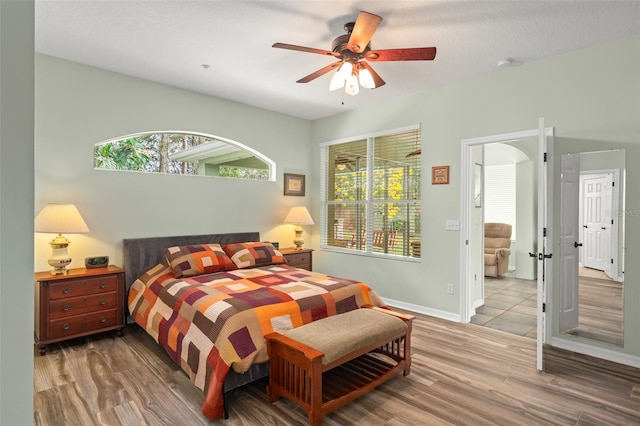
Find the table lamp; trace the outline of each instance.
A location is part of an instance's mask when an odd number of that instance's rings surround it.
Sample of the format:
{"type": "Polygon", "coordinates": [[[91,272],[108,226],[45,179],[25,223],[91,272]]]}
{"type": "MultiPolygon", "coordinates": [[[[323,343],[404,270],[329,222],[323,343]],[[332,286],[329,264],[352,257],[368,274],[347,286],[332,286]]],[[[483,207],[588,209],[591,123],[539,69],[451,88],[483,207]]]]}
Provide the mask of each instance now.
{"type": "Polygon", "coordinates": [[[313,225],[314,222],[307,209],[303,206],[296,206],[291,209],[285,218],[284,223],[291,223],[296,225],[295,230],[295,237],[294,242],[296,250],[302,250],[304,242],[302,238],[302,233],[303,231],[301,225],[313,225]]]}
{"type": "Polygon", "coordinates": [[[35,219],[35,232],[44,233],[54,233],[59,234],[49,243],[53,250],[52,256],[48,259],[48,263],[52,268],[51,275],[67,275],[67,266],[71,263],[71,259],[67,252],[67,248],[70,243],[61,233],[88,233],[89,229],[75,205],[71,204],[67,204],[49,203],[38,214],[35,219]]]}

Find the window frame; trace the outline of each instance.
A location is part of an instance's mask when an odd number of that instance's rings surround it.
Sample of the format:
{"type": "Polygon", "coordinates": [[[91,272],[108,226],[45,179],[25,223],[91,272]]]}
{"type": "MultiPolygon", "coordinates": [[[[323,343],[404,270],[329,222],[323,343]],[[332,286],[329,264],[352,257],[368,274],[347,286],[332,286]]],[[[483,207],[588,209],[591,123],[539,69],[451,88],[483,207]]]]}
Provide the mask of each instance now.
{"type": "MultiPolygon", "coordinates": [[[[365,246],[361,249],[346,248],[328,244],[328,210],[330,205],[346,204],[342,201],[328,200],[328,188],[330,172],[330,161],[329,148],[333,146],[362,140],[366,140],[366,184],[365,199],[347,202],[353,206],[359,205],[364,206],[366,213],[365,224],[374,223],[374,205],[379,204],[396,203],[400,200],[373,198],[373,183],[375,176],[374,142],[376,138],[394,135],[415,130],[420,131],[420,142],[418,149],[422,148],[422,133],[420,124],[404,127],[324,142],[319,144],[320,150],[320,249],[326,251],[351,254],[369,257],[382,258],[412,262],[421,262],[421,256],[417,257],[412,256],[410,248],[406,254],[389,253],[374,251],[373,243],[374,231],[373,226],[365,226],[365,246]]],[[[416,199],[404,198],[401,202],[408,206],[417,204],[419,213],[418,219],[422,220],[422,191],[419,191],[416,199]]],[[[419,168],[421,179],[423,170],[422,161],[420,161],[419,168]]],[[[420,241],[423,239],[419,231],[420,241]]]]}

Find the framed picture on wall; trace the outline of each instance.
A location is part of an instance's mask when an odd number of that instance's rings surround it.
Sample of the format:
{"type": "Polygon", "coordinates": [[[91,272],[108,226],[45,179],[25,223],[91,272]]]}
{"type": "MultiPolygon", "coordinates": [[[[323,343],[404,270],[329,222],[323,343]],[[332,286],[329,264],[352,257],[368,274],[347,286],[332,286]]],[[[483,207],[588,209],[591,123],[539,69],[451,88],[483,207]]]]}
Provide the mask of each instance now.
{"type": "Polygon", "coordinates": [[[284,196],[305,196],[305,175],[300,174],[296,174],[284,173],[284,196]]]}
{"type": "Polygon", "coordinates": [[[433,166],[432,169],[432,184],[449,184],[449,166],[433,166]]]}

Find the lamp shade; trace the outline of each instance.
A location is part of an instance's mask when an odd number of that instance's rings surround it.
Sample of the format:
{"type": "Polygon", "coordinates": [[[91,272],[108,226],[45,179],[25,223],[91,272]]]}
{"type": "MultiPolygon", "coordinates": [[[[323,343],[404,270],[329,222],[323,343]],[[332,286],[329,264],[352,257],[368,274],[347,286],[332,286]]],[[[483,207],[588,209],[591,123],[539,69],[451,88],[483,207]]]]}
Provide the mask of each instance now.
{"type": "Polygon", "coordinates": [[[88,233],[89,229],[78,210],[74,204],[66,204],[50,203],[45,206],[38,214],[35,219],[35,231],[42,233],[55,233],[59,234],[66,233],[88,233]]]}
{"type": "Polygon", "coordinates": [[[284,223],[290,223],[304,225],[313,225],[314,221],[305,206],[296,206],[291,209],[285,218],[284,223]]]}

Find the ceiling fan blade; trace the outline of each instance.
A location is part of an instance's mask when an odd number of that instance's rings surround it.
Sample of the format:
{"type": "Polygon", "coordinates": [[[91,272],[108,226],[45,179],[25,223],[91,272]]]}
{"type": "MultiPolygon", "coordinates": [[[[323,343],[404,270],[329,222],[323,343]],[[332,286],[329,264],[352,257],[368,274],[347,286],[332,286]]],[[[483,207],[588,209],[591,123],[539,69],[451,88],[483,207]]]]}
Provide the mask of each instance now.
{"type": "Polygon", "coordinates": [[[433,60],[436,55],[436,47],[425,47],[421,48],[407,48],[391,49],[371,50],[365,54],[365,58],[370,61],[400,61],[423,60],[433,60]]]}
{"type": "Polygon", "coordinates": [[[297,83],[306,83],[311,81],[327,73],[336,68],[343,62],[339,61],[338,61],[322,68],[298,80],[297,83]]]}
{"type": "Polygon", "coordinates": [[[319,54],[338,57],[339,55],[334,52],[326,50],[307,47],[283,43],[273,43],[272,47],[304,52],[311,53],[319,54]]]}
{"type": "Polygon", "coordinates": [[[363,61],[362,60],[361,64],[370,72],[375,84],[375,88],[376,88],[380,87],[387,83],[379,76],[369,64],[363,61]]]}
{"type": "Polygon", "coordinates": [[[374,33],[382,20],[381,17],[367,12],[361,11],[357,18],[349,39],[347,46],[352,52],[361,53],[363,52],[369,43],[374,33]]]}

